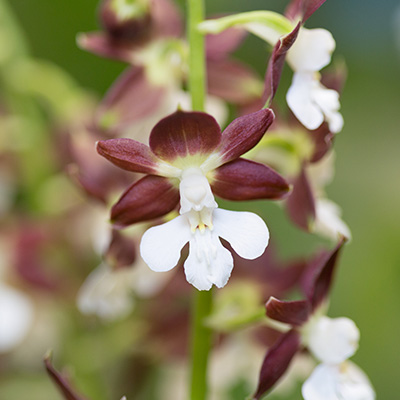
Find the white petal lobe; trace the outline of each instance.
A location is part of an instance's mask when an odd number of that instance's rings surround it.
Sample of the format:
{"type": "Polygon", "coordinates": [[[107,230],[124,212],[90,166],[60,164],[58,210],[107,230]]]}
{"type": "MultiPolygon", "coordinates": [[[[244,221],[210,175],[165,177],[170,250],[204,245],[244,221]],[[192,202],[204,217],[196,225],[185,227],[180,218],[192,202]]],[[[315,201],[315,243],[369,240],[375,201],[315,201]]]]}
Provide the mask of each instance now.
{"type": "Polygon", "coordinates": [[[236,253],[243,258],[248,259],[255,259],[263,254],[269,242],[269,231],[264,221],[256,214],[248,212],[239,212],[220,209],[214,209],[214,232],[222,238],[228,241],[236,253]]]}
{"type": "Polygon", "coordinates": [[[302,396],[306,400],[375,400],[375,394],[370,382],[364,372],[354,364],[348,361],[339,365],[332,366],[323,364],[318,365],[303,385],[302,390],[302,396]]]}
{"type": "Polygon", "coordinates": [[[26,337],[32,325],[34,313],[33,307],[31,301],[23,293],[3,284],[0,284],[0,353],[9,351],[20,344],[26,337]]]}
{"type": "Polygon", "coordinates": [[[216,234],[207,228],[203,233],[197,230],[190,241],[189,255],[184,265],[185,272],[187,281],[200,290],[210,290],[213,284],[220,288],[225,286],[230,277],[233,266],[233,259],[231,253],[226,249],[222,245],[216,234]]]}
{"type": "Polygon", "coordinates": [[[310,29],[302,28],[299,32],[297,39],[289,51],[287,56],[287,60],[291,67],[295,71],[318,71],[330,63],[331,59],[331,55],[336,46],[335,41],[331,33],[324,29],[310,29]]]}
{"type": "Polygon", "coordinates": [[[332,319],[323,315],[311,325],[308,342],[308,347],[315,357],[321,361],[328,364],[338,364],[342,362],[353,355],[357,351],[360,334],[358,329],[354,322],[347,318],[338,318],[332,319]]]}
{"type": "Polygon", "coordinates": [[[191,236],[190,226],[186,217],[184,216],[179,216],[174,219],[161,225],[150,228],[143,235],[140,246],[140,252],[143,259],[152,270],[158,272],[167,271],[175,267],[179,260],[181,251],[185,244],[190,240],[191,236]]]}

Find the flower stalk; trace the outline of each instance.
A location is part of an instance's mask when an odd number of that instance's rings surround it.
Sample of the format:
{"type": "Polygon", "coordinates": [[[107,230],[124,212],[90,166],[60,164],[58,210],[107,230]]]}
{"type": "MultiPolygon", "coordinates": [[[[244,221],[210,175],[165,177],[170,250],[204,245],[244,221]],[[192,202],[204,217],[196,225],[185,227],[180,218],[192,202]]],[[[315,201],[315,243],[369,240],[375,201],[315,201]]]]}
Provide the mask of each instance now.
{"type": "MultiPolygon", "coordinates": [[[[195,400],[205,400],[207,396],[207,373],[208,359],[212,344],[212,330],[204,324],[205,320],[210,314],[212,307],[212,290],[206,291],[201,291],[195,290],[193,294],[191,337],[191,365],[190,388],[190,399],[195,400]]],[[[205,80],[206,76],[205,65],[205,47],[203,34],[198,31],[198,24],[203,21],[205,16],[204,0],[187,0],[188,17],[188,37],[190,49],[189,54],[189,87],[193,111],[204,111],[205,93],[205,80]]]]}

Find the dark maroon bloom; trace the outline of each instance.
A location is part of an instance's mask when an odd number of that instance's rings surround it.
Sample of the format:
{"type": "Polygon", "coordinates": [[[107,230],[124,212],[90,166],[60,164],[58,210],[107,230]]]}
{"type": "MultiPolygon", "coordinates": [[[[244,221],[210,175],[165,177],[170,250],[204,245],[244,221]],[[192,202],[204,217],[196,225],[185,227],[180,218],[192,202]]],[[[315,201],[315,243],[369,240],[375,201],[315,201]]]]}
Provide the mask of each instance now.
{"type": "Polygon", "coordinates": [[[285,372],[296,353],[300,350],[302,346],[301,342],[300,329],[327,299],[331,287],[334,271],[337,264],[338,256],[345,242],[343,237],[336,247],[330,252],[325,252],[321,254],[312,261],[304,272],[302,285],[305,296],[305,300],[293,301],[281,301],[271,296],[266,305],[266,312],[268,317],[274,320],[285,323],[292,326],[291,330],[281,336],[279,340],[268,350],[261,368],[258,387],[253,398],[258,400],[268,391],[269,391],[285,372]]]}

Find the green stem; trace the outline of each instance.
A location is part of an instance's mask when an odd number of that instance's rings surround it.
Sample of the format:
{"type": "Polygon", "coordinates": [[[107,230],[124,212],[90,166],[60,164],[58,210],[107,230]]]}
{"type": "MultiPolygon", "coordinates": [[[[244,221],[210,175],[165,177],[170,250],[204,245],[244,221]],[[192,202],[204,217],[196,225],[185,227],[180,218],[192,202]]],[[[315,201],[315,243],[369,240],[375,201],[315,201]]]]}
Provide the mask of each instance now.
{"type": "Polygon", "coordinates": [[[207,397],[207,374],[208,358],[212,345],[212,333],[211,329],[205,326],[205,318],[210,314],[212,306],[212,291],[196,291],[194,294],[192,322],[192,350],[191,354],[192,358],[190,400],[205,400],[207,397]]]}
{"type": "MultiPolygon", "coordinates": [[[[211,329],[205,326],[205,318],[209,316],[212,306],[212,291],[196,291],[194,295],[192,313],[191,342],[191,356],[192,360],[191,371],[190,400],[205,400],[207,395],[207,370],[209,354],[212,346],[212,333],[211,329]]],[[[189,55],[189,86],[192,103],[192,109],[198,111],[204,111],[206,80],[205,55],[204,37],[198,30],[198,24],[204,20],[204,0],[187,0],[188,18],[188,37],[190,50],[189,55]]]]}
{"type": "Polygon", "coordinates": [[[188,37],[190,50],[189,55],[189,86],[192,103],[192,109],[198,111],[204,111],[205,87],[205,78],[206,74],[205,67],[205,53],[204,38],[203,34],[198,31],[198,24],[204,20],[204,0],[187,0],[188,16],[188,37]]]}

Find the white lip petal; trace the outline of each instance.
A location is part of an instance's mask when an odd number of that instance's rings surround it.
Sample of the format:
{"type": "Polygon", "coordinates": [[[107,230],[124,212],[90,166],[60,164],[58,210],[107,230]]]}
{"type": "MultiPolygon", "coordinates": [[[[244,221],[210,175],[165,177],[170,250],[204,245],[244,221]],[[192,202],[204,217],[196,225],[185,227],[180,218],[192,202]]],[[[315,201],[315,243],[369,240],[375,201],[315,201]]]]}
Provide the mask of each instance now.
{"type": "Polygon", "coordinates": [[[308,129],[313,130],[318,128],[324,122],[324,116],[320,108],[315,103],[313,100],[313,87],[315,81],[314,74],[306,73],[294,73],[291,85],[286,95],[287,102],[290,108],[298,120],[308,129]]]}
{"type": "Polygon", "coordinates": [[[256,214],[248,212],[239,212],[220,209],[214,209],[214,230],[215,234],[228,241],[236,253],[243,258],[248,259],[255,259],[263,254],[269,242],[269,231],[264,221],[256,214]]]}
{"type": "Polygon", "coordinates": [[[338,364],[350,357],[357,351],[360,334],[358,329],[354,322],[348,318],[335,318],[333,319],[325,316],[321,316],[316,321],[312,321],[311,324],[308,339],[308,347],[315,357],[321,361],[328,364],[338,364]]]}
{"type": "Polygon", "coordinates": [[[0,352],[6,352],[11,350],[22,342],[27,335],[31,327],[33,321],[34,311],[33,306],[28,297],[21,292],[0,283],[0,352]]]}
{"type": "Polygon", "coordinates": [[[294,71],[318,71],[330,63],[331,59],[331,55],[336,46],[335,41],[331,33],[324,29],[310,29],[302,28],[299,32],[298,36],[295,42],[288,52],[287,59],[288,63],[294,71]]]}
{"type": "Polygon", "coordinates": [[[140,253],[143,259],[152,270],[157,272],[168,271],[177,265],[180,258],[181,250],[184,246],[191,238],[191,234],[189,222],[185,216],[178,216],[172,220],[161,225],[150,228],[143,235],[140,245],[140,253]]]}
{"type": "Polygon", "coordinates": [[[210,290],[213,284],[220,288],[225,286],[230,277],[233,266],[233,259],[231,254],[227,249],[223,247],[217,236],[207,228],[203,233],[197,230],[190,242],[189,255],[184,265],[185,272],[187,281],[200,290],[210,290]]]}
{"type": "Polygon", "coordinates": [[[91,272],[79,290],[77,297],[77,306],[82,313],[88,315],[96,315],[106,321],[110,321],[125,317],[131,312],[134,306],[134,300],[132,296],[132,291],[130,283],[131,279],[131,271],[134,270],[129,268],[113,271],[107,264],[100,264],[96,269],[91,272]]]}
{"type": "Polygon", "coordinates": [[[286,98],[288,105],[299,121],[308,129],[312,130],[317,129],[323,122],[325,118],[328,123],[330,130],[334,133],[339,132],[343,127],[343,118],[339,112],[340,107],[339,98],[339,94],[334,90],[325,88],[320,82],[318,74],[311,72],[294,72],[292,83],[287,93],[286,98]]]}
{"type": "Polygon", "coordinates": [[[333,366],[322,364],[316,367],[311,375],[302,386],[302,394],[305,400],[375,400],[375,394],[370,382],[364,372],[354,364],[347,361],[347,362],[333,366]]]}

